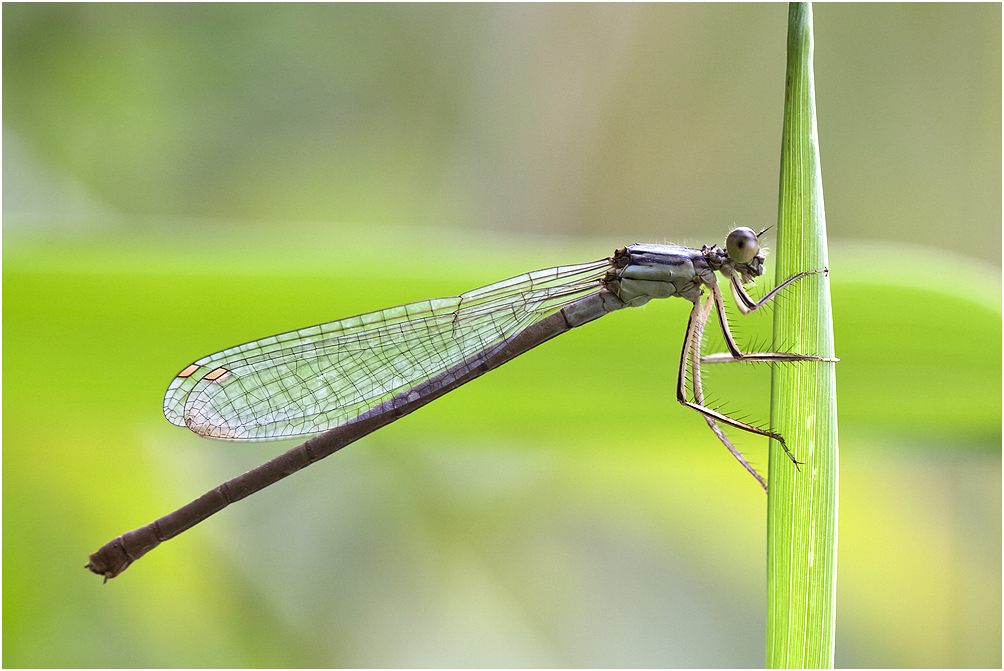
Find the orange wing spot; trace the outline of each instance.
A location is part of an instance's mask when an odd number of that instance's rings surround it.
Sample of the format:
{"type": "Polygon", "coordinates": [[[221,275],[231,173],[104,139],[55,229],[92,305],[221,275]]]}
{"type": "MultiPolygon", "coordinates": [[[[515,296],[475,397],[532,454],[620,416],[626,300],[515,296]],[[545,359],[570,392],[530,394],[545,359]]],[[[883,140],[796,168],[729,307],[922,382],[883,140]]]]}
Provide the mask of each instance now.
{"type": "Polygon", "coordinates": [[[190,376],[202,367],[193,363],[188,366],[177,375],[177,377],[182,378],[186,378],[190,376]]]}
{"type": "Polygon", "coordinates": [[[213,370],[205,375],[203,379],[211,381],[220,382],[230,375],[230,370],[221,367],[213,370]]]}

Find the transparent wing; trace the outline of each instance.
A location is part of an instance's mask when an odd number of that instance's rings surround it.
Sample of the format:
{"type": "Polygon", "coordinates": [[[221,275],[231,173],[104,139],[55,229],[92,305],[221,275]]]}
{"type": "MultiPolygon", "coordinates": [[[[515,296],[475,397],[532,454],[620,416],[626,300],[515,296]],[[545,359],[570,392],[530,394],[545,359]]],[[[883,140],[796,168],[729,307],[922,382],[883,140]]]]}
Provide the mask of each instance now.
{"type": "Polygon", "coordinates": [[[169,385],[164,402],[164,412],[169,421],[204,436],[232,440],[266,440],[316,433],[353,421],[368,410],[477,353],[501,343],[560,308],[599,290],[610,263],[606,259],[592,263],[558,267],[531,272],[453,297],[425,300],[268,337],[205,356],[182,370],[169,385]]]}

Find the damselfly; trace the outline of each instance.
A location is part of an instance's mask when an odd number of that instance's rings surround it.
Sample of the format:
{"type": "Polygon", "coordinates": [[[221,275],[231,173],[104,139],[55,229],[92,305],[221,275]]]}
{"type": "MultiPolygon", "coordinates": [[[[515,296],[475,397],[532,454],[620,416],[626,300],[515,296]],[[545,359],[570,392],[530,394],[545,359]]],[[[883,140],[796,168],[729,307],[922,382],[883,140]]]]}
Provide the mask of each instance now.
{"type": "Polygon", "coordinates": [[[739,420],[706,405],[701,382],[701,363],[729,361],[837,361],[833,358],[778,352],[741,352],[730,330],[716,272],[726,279],[743,315],[761,308],[792,282],[827,269],[805,271],[790,277],[756,301],[743,288],[762,274],[766,253],[753,230],[739,226],[728,235],[725,248],[637,244],[616,250],[613,256],[598,261],[531,272],[453,297],[427,300],[288,332],[226,349],[189,364],[171,381],[164,402],[164,413],[171,422],[203,436],[234,441],[254,441],[320,434],[265,464],[223,484],[173,513],[113,540],[91,556],[86,568],[111,579],[143,554],[227,506],[332,453],[559,334],[620,309],[640,306],[652,299],[677,296],[693,302],[684,339],[676,386],[677,401],[699,412],[731,453],[766,489],[767,484],[727,437],[720,423],[777,440],[797,469],[798,463],[779,434],[739,420]],[[712,308],[716,310],[728,352],[701,357],[701,337],[712,308]],[[691,377],[691,395],[687,393],[688,369],[691,377]]]}

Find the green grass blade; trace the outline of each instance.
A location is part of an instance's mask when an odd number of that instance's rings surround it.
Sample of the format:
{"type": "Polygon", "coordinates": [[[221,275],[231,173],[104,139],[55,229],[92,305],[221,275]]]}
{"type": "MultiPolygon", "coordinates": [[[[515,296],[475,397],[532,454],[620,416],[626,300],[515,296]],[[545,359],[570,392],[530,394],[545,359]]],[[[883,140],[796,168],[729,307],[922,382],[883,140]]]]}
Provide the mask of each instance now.
{"type": "MultiPolygon", "coordinates": [[[[808,362],[775,366],[772,379],[772,423],[802,465],[796,470],[777,443],[772,443],[769,467],[768,524],[768,604],[766,662],[768,668],[833,668],[837,521],[837,444],[835,364],[808,362]]],[[[828,263],[814,96],[812,18],[810,3],[791,3],[789,10],[786,79],[776,261],[778,282],[800,271],[826,267],[828,263]]],[[[795,352],[834,356],[828,277],[814,274],[797,282],[778,299],[774,317],[774,341],[795,352]]]]}

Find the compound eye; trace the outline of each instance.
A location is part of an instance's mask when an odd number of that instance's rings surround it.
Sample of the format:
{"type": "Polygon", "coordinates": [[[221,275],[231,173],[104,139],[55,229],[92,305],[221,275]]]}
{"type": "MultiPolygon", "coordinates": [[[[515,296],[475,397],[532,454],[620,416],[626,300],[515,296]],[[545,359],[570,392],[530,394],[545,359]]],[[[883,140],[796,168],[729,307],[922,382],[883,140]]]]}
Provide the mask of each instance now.
{"type": "Polygon", "coordinates": [[[726,251],[733,262],[740,264],[750,263],[760,250],[757,240],[757,237],[753,230],[747,227],[739,227],[730,232],[726,240],[726,251]]]}

